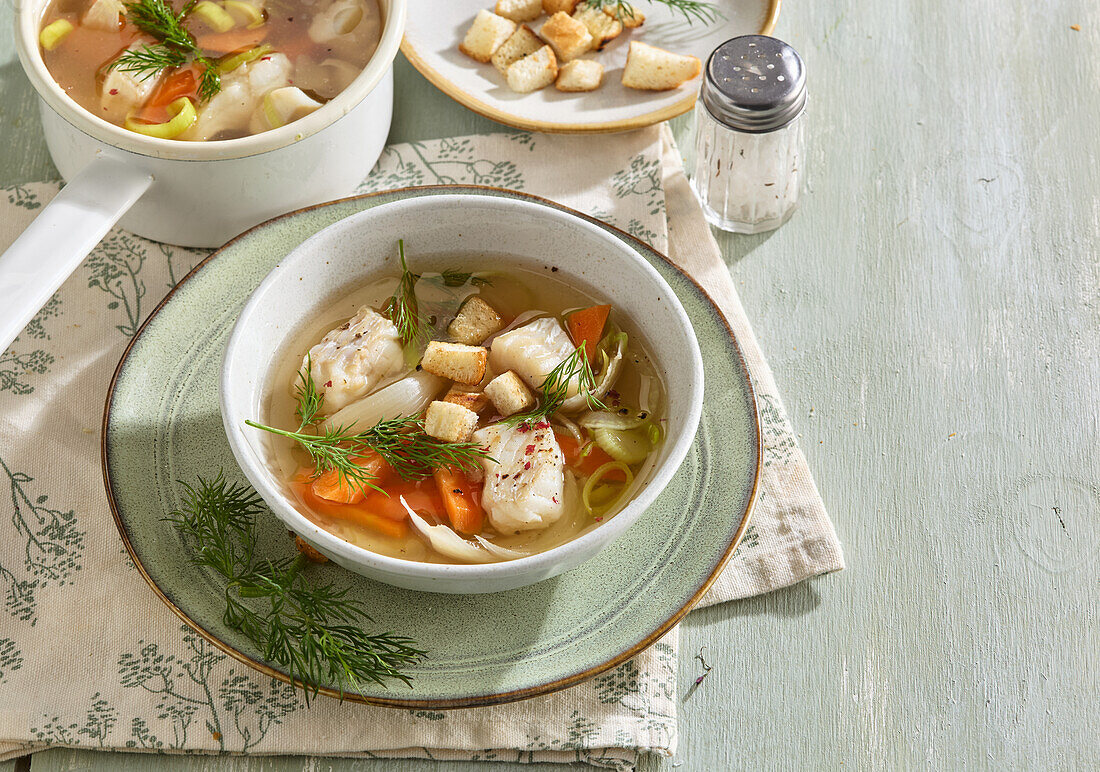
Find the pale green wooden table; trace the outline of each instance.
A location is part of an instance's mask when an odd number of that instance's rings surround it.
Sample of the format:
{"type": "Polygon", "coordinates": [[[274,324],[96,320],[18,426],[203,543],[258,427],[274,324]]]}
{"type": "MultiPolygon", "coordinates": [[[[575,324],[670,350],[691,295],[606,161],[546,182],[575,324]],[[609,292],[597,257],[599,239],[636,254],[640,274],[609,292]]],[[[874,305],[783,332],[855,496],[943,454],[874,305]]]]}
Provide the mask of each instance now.
{"type": "MultiPolygon", "coordinates": [[[[683,627],[682,692],[698,672],[689,654],[705,645],[715,671],[681,707],[681,750],[673,761],[646,760],[645,769],[721,770],[739,768],[1100,768],[1100,569],[1100,6],[1093,0],[787,0],[777,32],[807,59],[812,97],[812,191],[797,217],[771,236],[722,238],[722,247],[846,549],[849,571],[762,597],[693,613],[683,627]]],[[[299,770],[468,770],[478,765],[276,759],[153,758],[57,750],[21,763],[34,769],[299,770]]],[[[30,92],[7,39],[0,46],[0,185],[53,178],[30,92]]],[[[401,60],[393,141],[496,130],[497,126],[447,101],[401,60]]],[[[10,30],[11,8],[5,5],[0,22],[10,30]]]]}

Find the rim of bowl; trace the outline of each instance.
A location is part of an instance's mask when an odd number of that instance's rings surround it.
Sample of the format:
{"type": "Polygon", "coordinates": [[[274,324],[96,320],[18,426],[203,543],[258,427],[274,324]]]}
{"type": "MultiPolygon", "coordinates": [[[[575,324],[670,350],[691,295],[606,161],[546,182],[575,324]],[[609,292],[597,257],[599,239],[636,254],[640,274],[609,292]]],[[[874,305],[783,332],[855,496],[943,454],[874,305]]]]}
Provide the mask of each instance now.
{"type": "MultiPolygon", "coordinates": [[[[596,551],[608,546],[632,525],[664,489],[681,465],[696,436],[702,412],[703,392],[703,362],[694,329],[678,297],[657,270],[631,246],[596,225],[574,215],[537,202],[508,199],[493,199],[467,194],[440,194],[390,202],[349,216],[318,231],[289,252],[253,291],[233,327],[223,356],[219,395],[223,424],[232,452],[245,475],[280,519],[296,533],[322,543],[326,549],[356,564],[364,564],[385,573],[424,579],[449,579],[495,578],[516,574],[534,573],[553,567],[565,553],[581,550],[596,542],[603,542],[596,551]],[[247,317],[260,303],[262,292],[282,277],[275,275],[286,261],[314,240],[322,238],[329,230],[385,209],[409,209],[432,204],[441,197],[474,204],[525,208],[604,238],[611,237],[620,248],[615,251],[620,258],[633,262],[672,300],[672,311],[688,335],[693,374],[690,387],[688,418],[663,463],[651,471],[649,478],[631,501],[608,521],[589,532],[543,552],[514,560],[485,564],[436,564],[390,557],[352,544],[310,521],[271,482],[273,475],[248,441],[242,428],[244,417],[235,414],[227,402],[227,380],[235,349],[247,336],[247,317]]],[[[646,325],[639,325],[644,335],[646,325]]],[[[567,276],[573,273],[563,269],[567,276]]]]}
{"type": "Polygon", "coordinates": [[[235,159],[266,153],[312,136],[338,120],[357,106],[378,84],[392,65],[403,37],[408,0],[378,0],[383,19],[382,33],[374,54],[360,73],[343,91],[316,111],[285,126],[245,137],[223,140],[196,142],[148,137],[127,130],[95,115],[74,101],[54,79],[45,65],[38,44],[39,24],[49,0],[17,0],[16,49],[23,68],[40,98],[61,117],[76,129],[102,142],[134,154],[172,160],[198,161],[235,159]]]}

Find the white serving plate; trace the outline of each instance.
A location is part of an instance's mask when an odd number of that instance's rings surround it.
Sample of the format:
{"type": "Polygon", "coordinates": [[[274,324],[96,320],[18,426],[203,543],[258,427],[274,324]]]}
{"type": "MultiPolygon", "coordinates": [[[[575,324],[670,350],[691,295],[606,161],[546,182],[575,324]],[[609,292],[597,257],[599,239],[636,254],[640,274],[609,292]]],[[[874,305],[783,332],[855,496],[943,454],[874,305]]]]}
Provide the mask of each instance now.
{"type": "MultiPolygon", "coordinates": [[[[625,31],[602,51],[585,55],[601,62],[605,67],[604,82],[596,91],[584,93],[561,93],[552,86],[530,94],[516,94],[506,87],[503,76],[490,64],[481,64],[458,51],[458,46],[479,10],[493,7],[491,0],[409,0],[407,25],[401,49],[410,62],[435,86],[464,106],[495,121],[521,129],[557,133],[616,132],[644,127],[677,116],[693,107],[701,78],[696,78],[677,89],[664,92],[644,92],[623,87],[620,81],[630,39],[636,39],[677,53],[693,55],[704,61],[720,43],[737,36],[752,33],[771,34],[780,10],[780,0],[714,0],[725,18],[709,25],[697,21],[688,26],[683,17],[662,4],[636,0],[636,5],[647,17],[642,28],[625,31]]],[[[529,24],[535,31],[548,17],[544,16],[529,24]]]]}

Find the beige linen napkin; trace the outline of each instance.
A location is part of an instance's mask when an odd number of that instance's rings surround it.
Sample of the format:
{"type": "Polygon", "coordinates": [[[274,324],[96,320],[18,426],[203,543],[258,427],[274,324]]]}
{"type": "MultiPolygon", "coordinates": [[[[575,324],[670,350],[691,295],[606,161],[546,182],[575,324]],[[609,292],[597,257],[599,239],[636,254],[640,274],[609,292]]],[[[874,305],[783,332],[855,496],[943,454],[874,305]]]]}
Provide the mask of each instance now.
{"type": "MultiPolygon", "coordinates": [[[[621,667],[564,692],[510,705],[456,711],[388,710],[318,698],[307,708],[297,692],[230,659],[180,624],[141,580],[121,546],[107,507],[99,467],[99,423],[106,386],[124,346],[159,300],[205,253],[155,244],[116,229],[92,254],[0,358],[0,514],[5,524],[0,546],[0,760],[55,745],[157,752],[213,752],[525,761],[573,761],[630,770],[641,752],[674,753],[677,739],[677,631],[621,667]]],[[[840,548],[726,268],[687,184],[667,126],[597,138],[502,134],[396,145],[387,149],[362,191],[436,183],[473,183],[515,188],[553,199],[607,221],[654,245],[693,274],[720,304],[741,344],[757,389],[765,443],[761,491],[751,527],[720,579],[703,600],[708,604],[759,594],[843,567],[840,548]]],[[[59,188],[48,182],[0,189],[0,250],[8,245],[59,188]]]]}

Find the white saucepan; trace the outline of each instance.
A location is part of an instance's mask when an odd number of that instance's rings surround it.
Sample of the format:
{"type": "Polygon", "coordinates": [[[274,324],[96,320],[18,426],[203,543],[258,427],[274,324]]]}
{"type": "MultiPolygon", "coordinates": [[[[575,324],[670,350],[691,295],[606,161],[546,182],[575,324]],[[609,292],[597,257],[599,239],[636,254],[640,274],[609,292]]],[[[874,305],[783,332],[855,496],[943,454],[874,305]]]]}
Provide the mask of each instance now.
{"type": "Polygon", "coordinates": [[[24,326],[116,222],[136,234],[162,242],[191,247],[216,247],[248,228],[281,213],[350,194],[374,166],[389,132],[393,103],[392,67],[405,25],[406,0],[378,0],[383,16],[382,36],[375,54],[359,76],[341,93],[314,113],[277,129],[244,138],[206,142],[168,140],[139,135],[97,117],[76,104],[52,78],[41,57],[38,41],[41,20],[49,0],[25,0],[17,4],[16,39],[20,61],[40,99],[40,114],[49,151],[67,185],[0,258],[0,352],[7,348],[24,326]]]}

